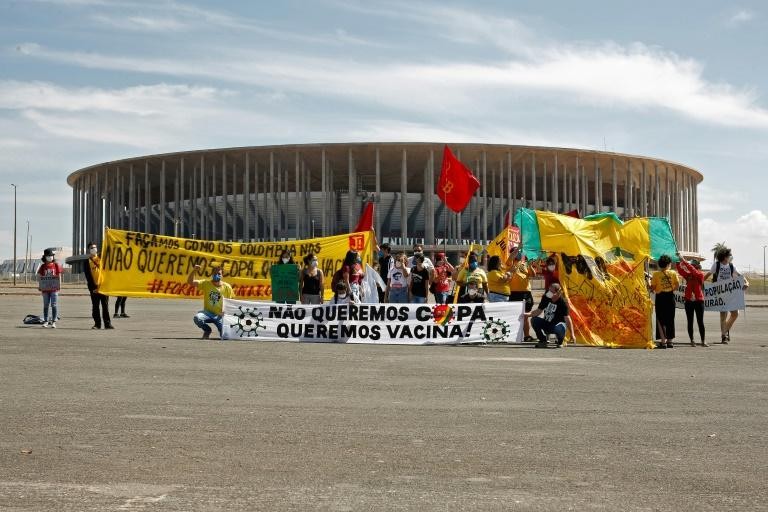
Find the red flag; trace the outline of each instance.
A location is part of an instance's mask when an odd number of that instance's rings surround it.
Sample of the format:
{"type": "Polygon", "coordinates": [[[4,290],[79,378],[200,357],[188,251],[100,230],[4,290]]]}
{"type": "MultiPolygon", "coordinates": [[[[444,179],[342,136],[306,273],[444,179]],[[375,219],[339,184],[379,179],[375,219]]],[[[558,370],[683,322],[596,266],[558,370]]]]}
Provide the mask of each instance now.
{"type": "Polygon", "coordinates": [[[466,207],[480,184],[478,180],[464,164],[455,157],[446,144],[444,150],[443,159],[440,177],[436,189],[436,193],[446,206],[457,213],[463,211],[466,207]]]}
{"type": "Polygon", "coordinates": [[[581,218],[580,214],[578,209],[575,209],[565,213],[564,215],[572,217],[579,219],[581,218]]]}
{"type": "Polygon", "coordinates": [[[369,201],[366,205],[361,216],[357,226],[352,232],[357,232],[370,231],[373,227],[374,205],[374,201],[369,201]]]}

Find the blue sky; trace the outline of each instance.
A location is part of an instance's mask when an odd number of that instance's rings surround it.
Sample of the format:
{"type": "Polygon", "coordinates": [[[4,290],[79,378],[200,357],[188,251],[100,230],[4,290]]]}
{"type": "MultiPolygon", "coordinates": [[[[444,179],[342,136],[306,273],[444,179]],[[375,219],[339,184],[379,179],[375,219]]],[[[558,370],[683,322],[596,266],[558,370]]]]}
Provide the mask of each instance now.
{"type": "Polygon", "coordinates": [[[571,2],[446,2],[317,0],[313,2],[251,2],[60,0],[0,0],[0,179],[0,259],[11,257],[13,182],[19,186],[19,244],[23,253],[25,221],[30,221],[35,256],[46,246],[71,246],[71,192],[65,177],[75,169],[103,161],[152,153],[229,146],[336,141],[429,141],[534,144],[610,150],[662,158],[693,166],[705,175],[700,190],[700,241],[702,249],[723,240],[733,247],[737,265],[762,268],[762,245],[768,244],[768,208],[764,201],[768,161],[768,69],[763,66],[768,49],[768,8],[762,2],[581,2],[576,10],[571,2]]]}

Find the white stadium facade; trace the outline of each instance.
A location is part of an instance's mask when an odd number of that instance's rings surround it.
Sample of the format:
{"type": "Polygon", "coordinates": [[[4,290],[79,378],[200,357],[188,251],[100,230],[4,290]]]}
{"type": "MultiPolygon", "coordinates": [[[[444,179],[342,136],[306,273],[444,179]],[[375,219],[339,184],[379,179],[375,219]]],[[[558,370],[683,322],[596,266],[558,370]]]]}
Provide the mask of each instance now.
{"type": "Polygon", "coordinates": [[[211,240],[266,241],[309,238],[347,232],[356,226],[365,202],[374,201],[376,208],[374,223],[378,239],[397,247],[409,247],[416,242],[458,249],[470,241],[486,243],[502,229],[507,212],[523,207],[561,212],[577,210],[583,215],[612,211],[624,219],[636,216],[668,217],[681,251],[698,252],[697,186],[704,177],[693,168],[657,158],[579,149],[489,144],[448,144],[456,156],[471,169],[482,185],[462,214],[449,213],[434,192],[439,175],[444,143],[370,143],[305,144],[211,149],[144,156],[97,164],[75,171],[67,177],[73,192],[73,253],[84,253],[89,241],[101,242],[104,226],[150,233],[211,240]]]}

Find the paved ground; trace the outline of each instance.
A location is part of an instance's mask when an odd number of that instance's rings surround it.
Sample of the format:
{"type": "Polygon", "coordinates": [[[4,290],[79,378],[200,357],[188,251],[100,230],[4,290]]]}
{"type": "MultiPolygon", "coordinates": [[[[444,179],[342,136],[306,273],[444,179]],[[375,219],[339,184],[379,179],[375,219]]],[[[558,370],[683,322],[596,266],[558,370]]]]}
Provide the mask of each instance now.
{"type": "MultiPolygon", "coordinates": [[[[199,341],[190,317],[196,302],[128,300],[130,319],[115,320],[116,331],[91,331],[87,296],[62,297],[63,319],[56,330],[19,326],[23,315],[39,311],[39,296],[0,294],[0,510],[353,510],[752,510],[768,508],[767,369],[768,308],[749,308],[732,333],[732,345],[655,351],[576,348],[537,350],[527,347],[419,347],[199,341]]],[[[707,314],[708,327],[715,332],[716,316],[707,314]]]]}

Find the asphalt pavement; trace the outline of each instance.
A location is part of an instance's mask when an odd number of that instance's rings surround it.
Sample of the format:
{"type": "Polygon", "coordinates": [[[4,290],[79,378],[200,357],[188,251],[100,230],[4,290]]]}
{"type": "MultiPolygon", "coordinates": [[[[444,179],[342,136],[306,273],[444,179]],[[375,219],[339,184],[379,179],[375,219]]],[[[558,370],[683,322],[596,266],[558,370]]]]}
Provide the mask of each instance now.
{"type": "MultiPolygon", "coordinates": [[[[768,399],[768,307],[748,307],[732,332],[732,344],[693,348],[682,342],[673,350],[615,350],[581,347],[541,350],[528,345],[447,347],[389,346],[202,340],[191,318],[199,302],[127,299],[128,318],[114,319],[115,331],[93,330],[88,297],[73,288],[61,296],[62,317],[56,330],[21,325],[22,316],[42,309],[39,295],[12,293],[0,297],[0,510],[20,511],[357,510],[768,510],[768,399]]],[[[711,343],[719,340],[716,314],[705,314],[711,343]]],[[[685,343],[684,315],[679,311],[677,327],[685,343]]],[[[752,305],[766,306],[766,298],[756,298],[752,305]]]]}

